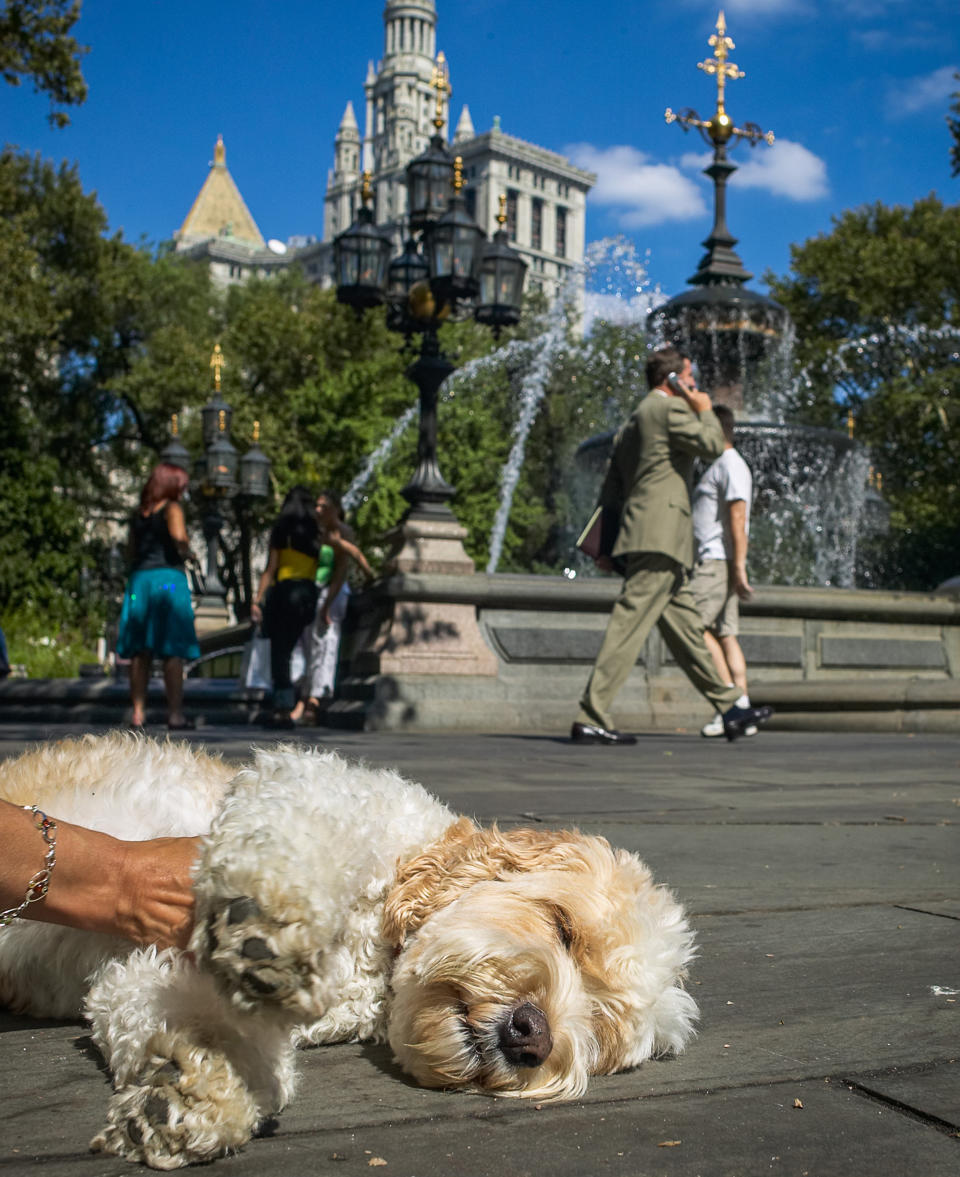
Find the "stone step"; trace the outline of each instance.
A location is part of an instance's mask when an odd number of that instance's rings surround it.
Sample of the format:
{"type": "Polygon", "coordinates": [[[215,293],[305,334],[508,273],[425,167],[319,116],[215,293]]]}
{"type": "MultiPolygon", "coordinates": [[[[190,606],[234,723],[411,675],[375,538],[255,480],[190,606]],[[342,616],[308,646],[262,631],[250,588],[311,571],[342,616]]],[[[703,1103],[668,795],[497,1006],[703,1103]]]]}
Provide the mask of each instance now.
{"type": "MultiPolygon", "coordinates": [[[[129,720],[131,706],[128,679],[103,677],[98,679],[19,679],[0,682],[0,723],[82,723],[119,725],[129,720]]],[[[216,725],[247,724],[257,722],[262,709],[265,691],[241,689],[236,679],[188,679],[184,686],[185,711],[199,724],[216,725]]],[[[147,724],[162,724],[167,716],[162,679],[152,679],[148,689],[147,708],[147,724]]]]}

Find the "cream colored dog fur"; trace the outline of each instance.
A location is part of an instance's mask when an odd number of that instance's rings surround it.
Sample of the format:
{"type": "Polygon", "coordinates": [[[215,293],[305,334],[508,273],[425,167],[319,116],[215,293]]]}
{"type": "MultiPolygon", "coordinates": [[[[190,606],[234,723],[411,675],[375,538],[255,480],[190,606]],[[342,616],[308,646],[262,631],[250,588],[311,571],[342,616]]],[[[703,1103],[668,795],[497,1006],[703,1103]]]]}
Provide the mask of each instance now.
{"type": "Polygon", "coordinates": [[[613,1073],[686,1044],[698,1011],[682,984],[694,939],[680,907],[635,855],[574,831],[481,829],[394,772],[348,763],[336,755],[292,746],[261,748],[240,772],[184,743],[111,735],[44,746],[3,767],[2,797],[20,804],[36,804],[52,816],[128,839],[207,834],[196,872],[196,923],[189,954],[136,948],[119,940],[23,920],[0,933],[0,1004],[37,1015],[74,1016],[84,1010],[115,1081],[106,1126],[92,1147],[163,1169],[211,1159],[240,1147],[295,1091],[295,1044],[387,1039],[401,1067],[423,1085],[546,1099],[582,1095],[590,1075],[613,1073]]]}

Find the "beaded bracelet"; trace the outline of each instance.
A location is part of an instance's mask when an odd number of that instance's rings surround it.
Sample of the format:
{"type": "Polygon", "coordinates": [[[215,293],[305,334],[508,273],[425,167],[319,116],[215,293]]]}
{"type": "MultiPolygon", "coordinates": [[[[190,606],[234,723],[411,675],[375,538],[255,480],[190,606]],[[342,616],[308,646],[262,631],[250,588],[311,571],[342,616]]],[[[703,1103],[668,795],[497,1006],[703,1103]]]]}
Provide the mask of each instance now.
{"type": "Polygon", "coordinates": [[[40,832],[47,849],[44,858],[44,866],[29,880],[23,901],[16,907],[0,912],[0,929],[5,928],[15,920],[21,917],[28,905],[46,897],[56,860],[56,846],[57,824],[34,805],[21,807],[34,815],[36,829],[40,832]]]}

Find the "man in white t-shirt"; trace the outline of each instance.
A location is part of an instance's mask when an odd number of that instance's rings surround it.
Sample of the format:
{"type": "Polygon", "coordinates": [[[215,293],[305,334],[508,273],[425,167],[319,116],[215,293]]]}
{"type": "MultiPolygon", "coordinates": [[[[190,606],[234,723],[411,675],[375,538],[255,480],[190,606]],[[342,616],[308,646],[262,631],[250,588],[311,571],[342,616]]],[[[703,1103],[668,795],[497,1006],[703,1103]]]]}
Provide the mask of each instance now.
{"type": "MultiPolygon", "coordinates": [[[[753,591],[747,579],[746,568],[752,486],[752,475],[745,461],[734,447],[734,417],[731,410],[721,405],[713,409],[724,432],[725,446],[723,454],[711,464],[695,488],[692,500],[692,517],[697,561],[689,585],[705,627],[704,640],[723,681],[738,686],[743,695],[747,695],[746,662],[738,640],[739,624],[739,600],[748,600],[753,591]]],[[[724,735],[722,717],[716,715],[703,729],[701,734],[708,737],[724,735]]],[[[757,734],[754,726],[745,730],[746,735],[757,734]]]]}

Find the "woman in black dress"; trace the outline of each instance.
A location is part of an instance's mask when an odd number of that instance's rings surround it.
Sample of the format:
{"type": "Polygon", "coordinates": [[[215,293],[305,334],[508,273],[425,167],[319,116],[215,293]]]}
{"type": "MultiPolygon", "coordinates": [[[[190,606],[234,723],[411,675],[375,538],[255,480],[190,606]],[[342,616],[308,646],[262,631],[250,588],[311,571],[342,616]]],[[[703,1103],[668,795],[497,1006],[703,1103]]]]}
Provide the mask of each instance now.
{"type": "Polygon", "coordinates": [[[290,670],[291,654],[304,629],[314,618],[318,594],[316,576],[320,547],[321,527],[315,507],[315,495],[308,487],[296,486],[287,494],[270,536],[268,564],[260,580],[251,611],[251,617],[271,643],[271,668],[274,690],[274,726],[294,727],[291,715],[295,700],[290,670]]]}

